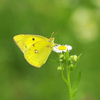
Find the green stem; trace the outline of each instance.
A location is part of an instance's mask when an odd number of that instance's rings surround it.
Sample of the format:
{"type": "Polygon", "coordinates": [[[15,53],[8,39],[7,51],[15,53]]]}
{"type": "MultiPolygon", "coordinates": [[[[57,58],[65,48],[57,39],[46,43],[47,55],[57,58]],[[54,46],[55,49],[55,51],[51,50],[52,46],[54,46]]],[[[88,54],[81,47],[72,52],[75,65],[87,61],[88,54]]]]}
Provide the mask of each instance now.
{"type": "Polygon", "coordinates": [[[62,76],[63,80],[67,83],[68,86],[68,81],[67,80],[64,76],[63,69],[63,64],[64,63],[60,62],[60,65],[62,68],[61,72],[62,70],[62,76]]]}
{"type": "Polygon", "coordinates": [[[72,93],[71,85],[70,78],[70,70],[68,69],[68,65],[67,67],[67,74],[68,84],[70,97],[70,100],[73,100],[72,93]]]}
{"type": "Polygon", "coordinates": [[[68,67],[68,61],[66,65],[67,75],[67,80],[65,77],[63,71],[63,66],[64,64],[61,60],[60,62],[61,69],[62,73],[62,76],[63,80],[67,83],[69,89],[70,99],[71,100],[73,100],[72,93],[71,85],[70,78],[70,71],[68,67]]]}
{"type": "Polygon", "coordinates": [[[63,80],[67,83],[68,86],[68,82],[66,78],[64,77],[63,70],[62,71],[62,76],[63,80]]]}
{"type": "Polygon", "coordinates": [[[67,80],[64,76],[63,71],[63,63],[61,61],[60,65],[62,68],[61,72],[62,70],[62,77],[63,79],[67,84],[69,88],[70,100],[73,100],[72,93],[71,85],[70,78],[70,70],[69,70],[67,65],[67,80]]]}

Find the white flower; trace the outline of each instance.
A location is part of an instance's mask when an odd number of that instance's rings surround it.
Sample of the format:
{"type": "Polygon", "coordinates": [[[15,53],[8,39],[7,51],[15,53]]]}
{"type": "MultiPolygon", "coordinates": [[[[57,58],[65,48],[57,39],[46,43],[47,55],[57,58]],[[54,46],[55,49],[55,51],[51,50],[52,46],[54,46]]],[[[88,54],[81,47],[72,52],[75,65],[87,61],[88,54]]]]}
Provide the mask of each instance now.
{"type": "Polygon", "coordinates": [[[68,49],[68,51],[72,50],[72,46],[65,44],[67,45],[63,45],[59,44],[53,47],[53,51],[57,52],[58,53],[66,52],[68,49]]]}

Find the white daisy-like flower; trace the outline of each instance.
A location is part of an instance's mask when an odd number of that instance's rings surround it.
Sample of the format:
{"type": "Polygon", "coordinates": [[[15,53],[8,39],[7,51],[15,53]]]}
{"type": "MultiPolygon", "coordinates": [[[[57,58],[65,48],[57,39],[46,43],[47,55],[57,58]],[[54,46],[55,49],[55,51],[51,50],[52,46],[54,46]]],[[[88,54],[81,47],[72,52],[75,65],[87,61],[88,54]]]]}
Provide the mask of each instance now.
{"type": "Polygon", "coordinates": [[[58,53],[66,52],[68,49],[68,51],[72,50],[72,46],[65,44],[67,45],[63,45],[59,44],[53,47],[53,51],[57,52],[58,53]]]}

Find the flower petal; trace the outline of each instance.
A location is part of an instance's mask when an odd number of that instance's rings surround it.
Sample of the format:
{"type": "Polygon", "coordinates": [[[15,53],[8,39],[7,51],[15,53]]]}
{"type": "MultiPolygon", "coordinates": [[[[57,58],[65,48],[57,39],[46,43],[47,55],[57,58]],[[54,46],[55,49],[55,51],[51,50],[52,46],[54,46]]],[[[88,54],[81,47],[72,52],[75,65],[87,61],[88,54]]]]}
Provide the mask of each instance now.
{"type": "Polygon", "coordinates": [[[72,46],[65,44],[67,45],[63,45],[59,44],[53,47],[53,51],[57,52],[58,53],[66,52],[68,48],[68,51],[72,50],[72,46]],[[66,46],[67,47],[66,51],[64,48],[64,50],[60,50],[57,48],[61,46],[66,46]]]}

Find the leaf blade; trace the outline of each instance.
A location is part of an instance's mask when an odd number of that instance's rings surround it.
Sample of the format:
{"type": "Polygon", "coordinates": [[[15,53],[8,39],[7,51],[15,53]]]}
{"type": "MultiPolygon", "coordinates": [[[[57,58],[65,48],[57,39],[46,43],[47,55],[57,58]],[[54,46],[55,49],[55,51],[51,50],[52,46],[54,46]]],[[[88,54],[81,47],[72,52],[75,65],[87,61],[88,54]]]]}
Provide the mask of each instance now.
{"type": "Polygon", "coordinates": [[[78,74],[77,78],[74,85],[73,84],[72,93],[73,99],[79,86],[80,81],[81,77],[81,70],[78,74]]]}

